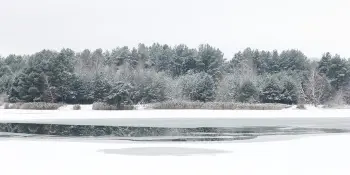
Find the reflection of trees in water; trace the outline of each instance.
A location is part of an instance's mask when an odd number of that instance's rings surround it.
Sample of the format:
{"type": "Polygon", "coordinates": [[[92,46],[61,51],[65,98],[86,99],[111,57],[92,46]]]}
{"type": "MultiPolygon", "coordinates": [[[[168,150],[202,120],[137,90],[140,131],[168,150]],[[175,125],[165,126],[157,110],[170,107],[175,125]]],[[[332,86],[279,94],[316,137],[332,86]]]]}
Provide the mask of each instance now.
{"type": "Polygon", "coordinates": [[[143,141],[147,140],[148,141],[218,141],[250,139],[265,135],[291,135],[306,134],[329,133],[338,133],[349,132],[348,130],[325,128],[304,128],[282,127],[257,127],[223,128],[171,128],[149,127],[136,127],[114,126],[104,126],[82,125],[67,125],[45,124],[0,123],[0,132],[13,133],[35,134],[57,136],[103,136],[118,137],[118,139],[124,139],[119,137],[125,137],[126,140],[143,141]],[[150,139],[144,138],[146,137],[153,137],[150,139]],[[129,138],[134,136],[135,138],[129,138]],[[144,137],[142,138],[137,138],[138,137],[144,137]]]}

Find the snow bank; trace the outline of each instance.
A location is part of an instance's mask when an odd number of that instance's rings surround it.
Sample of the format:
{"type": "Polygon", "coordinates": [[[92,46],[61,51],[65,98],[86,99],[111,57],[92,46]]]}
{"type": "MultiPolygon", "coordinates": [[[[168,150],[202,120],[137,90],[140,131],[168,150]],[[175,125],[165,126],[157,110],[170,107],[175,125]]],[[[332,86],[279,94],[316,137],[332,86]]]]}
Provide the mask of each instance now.
{"type": "Polygon", "coordinates": [[[72,118],[76,119],[97,118],[97,119],[104,118],[176,118],[327,118],[331,117],[335,118],[344,117],[350,117],[350,109],[336,109],[314,110],[308,111],[310,110],[132,110],[112,111],[90,110],[90,105],[85,106],[81,106],[86,110],[60,110],[18,110],[14,109],[8,110],[0,110],[0,119],[39,119],[43,118],[52,119],[57,118],[64,119],[68,119],[72,118]]]}
{"type": "Polygon", "coordinates": [[[348,175],[350,171],[349,160],[350,135],[335,135],[331,136],[317,136],[285,141],[260,142],[252,143],[172,143],[116,142],[87,142],[27,140],[0,140],[0,155],[1,174],[12,175],[34,174],[39,175],[73,175],[77,174],[92,175],[101,174],[105,175],[126,174],[179,175],[188,174],[193,175],[197,174],[206,175],[212,174],[227,175],[237,174],[242,175],[348,175]]]}
{"type": "MultiPolygon", "coordinates": [[[[57,110],[65,110],[65,111],[69,110],[73,110],[74,105],[65,105],[61,107],[57,110]]],[[[79,110],[92,110],[92,105],[80,105],[81,109],[79,110]]]]}
{"type": "Polygon", "coordinates": [[[319,105],[317,106],[310,104],[306,104],[304,105],[305,109],[298,109],[297,106],[298,105],[293,105],[289,108],[283,109],[282,110],[325,110],[323,105],[319,105]]]}
{"type": "Polygon", "coordinates": [[[35,110],[0,110],[0,122],[5,123],[11,122],[14,123],[41,123],[46,124],[93,125],[116,126],[160,127],[231,127],[254,126],[286,126],[307,127],[330,128],[345,128],[350,129],[350,110],[346,109],[330,110],[290,110],[258,111],[236,110],[232,111],[228,110],[143,110],[121,111],[104,111],[84,110],[80,111],[66,110],[43,111],[35,110]]]}

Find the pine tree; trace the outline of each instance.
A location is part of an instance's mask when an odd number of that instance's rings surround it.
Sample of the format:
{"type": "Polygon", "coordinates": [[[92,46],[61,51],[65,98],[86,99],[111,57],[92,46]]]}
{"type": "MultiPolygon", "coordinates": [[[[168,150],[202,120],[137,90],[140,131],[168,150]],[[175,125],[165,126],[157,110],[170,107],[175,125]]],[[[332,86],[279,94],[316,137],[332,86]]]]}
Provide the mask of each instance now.
{"type": "Polygon", "coordinates": [[[263,103],[279,103],[281,100],[280,95],[283,89],[282,88],[278,80],[274,78],[269,78],[266,83],[262,90],[262,91],[260,94],[260,101],[263,103]]]}
{"type": "Polygon", "coordinates": [[[257,95],[258,91],[255,85],[250,81],[245,81],[241,86],[239,89],[238,93],[238,101],[241,102],[254,102],[255,100],[255,96],[257,95]]]}
{"type": "Polygon", "coordinates": [[[283,84],[283,89],[281,94],[280,95],[280,101],[278,102],[285,104],[297,104],[298,102],[298,89],[295,83],[289,80],[285,80],[283,84]]]}
{"type": "Polygon", "coordinates": [[[321,74],[323,74],[327,75],[327,74],[329,70],[330,64],[331,58],[332,60],[332,55],[328,52],[324,54],[321,59],[319,63],[318,70],[321,74]]]}
{"type": "Polygon", "coordinates": [[[131,91],[132,87],[129,84],[121,82],[118,82],[113,86],[111,90],[108,94],[109,95],[104,98],[104,101],[111,105],[116,105],[118,109],[123,109],[124,105],[127,105],[132,104],[131,97],[131,91]]]}
{"type": "Polygon", "coordinates": [[[111,84],[106,80],[102,74],[98,74],[94,79],[93,83],[93,87],[94,93],[93,92],[94,101],[103,101],[108,95],[112,88],[111,84]]]}
{"type": "Polygon", "coordinates": [[[207,44],[205,45],[200,45],[198,51],[198,66],[200,69],[200,70],[205,72],[213,77],[214,81],[218,82],[217,81],[222,77],[223,61],[224,63],[223,53],[218,49],[207,44]]]}

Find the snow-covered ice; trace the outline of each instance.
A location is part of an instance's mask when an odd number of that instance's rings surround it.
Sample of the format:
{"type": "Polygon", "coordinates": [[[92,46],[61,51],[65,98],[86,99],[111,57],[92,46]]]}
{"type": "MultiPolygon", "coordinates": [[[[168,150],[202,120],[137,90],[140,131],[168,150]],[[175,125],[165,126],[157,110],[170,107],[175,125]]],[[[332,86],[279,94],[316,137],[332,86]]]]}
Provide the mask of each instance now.
{"type": "Polygon", "coordinates": [[[0,155],[1,174],[8,175],[74,175],[78,174],[91,175],[99,174],[108,175],[122,174],[183,175],[207,174],[230,175],[234,174],[245,175],[348,175],[350,171],[349,161],[350,157],[350,134],[306,137],[296,139],[279,141],[244,143],[174,143],[96,142],[65,141],[16,139],[0,139],[0,155]]]}
{"type": "MultiPolygon", "coordinates": [[[[273,138],[269,141],[256,142],[256,140],[231,142],[188,142],[184,143],[166,142],[153,142],[103,141],[99,139],[75,139],[71,138],[59,139],[0,138],[0,158],[1,174],[8,175],[21,175],[25,174],[42,175],[101,174],[105,175],[126,174],[178,175],[188,174],[192,175],[199,174],[204,175],[208,174],[271,175],[348,175],[350,171],[349,161],[350,155],[350,134],[334,134],[330,135],[305,136],[287,140],[277,140],[273,138]]],[[[178,127],[202,127],[249,126],[281,126],[279,125],[306,127],[350,128],[350,110],[343,109],[335,110],[294,110],[262,111],[176,110],[146,110],[126,111],[60,110],[54,111],[20,110],[0,110],[0,122],[71,124],[77,124],[147,126],[178,127]]]]}
{"type": "Polygon", "coordinates": [[[76,124],[85,125],[97,125],[120,126],[159,127],[230,127],[253,126],[286,126],[315,127],[350,128],[350,110],[346,109],[331,109],[327,110],[281,110],[271,111],[267,110],[261,111],[235,110],[145,110],[123,111],[104,111],[84,110],[80,111],[66,110],[43,111],[33,110],[0,110],[0,122],[34,123],[55,124],[65,124],[72,125],[76,124]]]}

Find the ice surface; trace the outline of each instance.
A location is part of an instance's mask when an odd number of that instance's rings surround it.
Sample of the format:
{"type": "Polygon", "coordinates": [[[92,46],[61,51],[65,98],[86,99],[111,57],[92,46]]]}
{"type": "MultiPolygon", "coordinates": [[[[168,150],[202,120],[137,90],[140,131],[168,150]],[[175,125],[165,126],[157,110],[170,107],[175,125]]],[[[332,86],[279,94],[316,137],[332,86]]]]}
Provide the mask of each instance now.
{"type": "Polygon", "coordinates": [[[89,142],[67,141],[50,141],[19,139],[0,139],[0,155],[1,174],[8,175],[21,175],[25,174],[32,175],[74,175],[78,174],[91,175],[101,174],[106,175],[127,174],[178,175],[194,175],[198,174],[205,175],[211,174],[220,175],[230,175],[234,174],[245,175],[348,175],[350,171],[349,161],[350,155],[350,135],[344,134],[343,135],[321,136],[307,137],[284,141],[279,141],[248,143],[151,143],[112,142],[89,142]]]}
{"type": "MultiPolygon", "coordinates": [[[[335,135],[310,137],[306,136],[289,140],[282,140],[256,142],[255,140],[242,142],[208,142],[202,143],[154,142],[106,141],[80,138],[61,139],[27,138],[14,137],[8,138],[0,138],[0,158],[1,174],[8,175],[21,175],[25,174],[42,175],[74,175],[78,174],[91,175],[99,174],[108,175],[122,174],[183,175],[209,174],[222,175],[230,175],[234,174],[247,175],[348,175],[350,171],[349,161],[350,155],[350,134],[337,134],[335,135]]],[[[116,126],[121,125],[142,126],[183,127],[199,127],[252,126],[277,126],[282,125],[303,127],[350,128],[350,110],[316,110],[247,111],[187,110],[150,110],[128,111],[102,111],[84,110],[78,111],[68,110],[46,111],[16,110],[0,110],[0,123],[16,122],[21,123],[81,124],[88,124],[116,126]]]]}

